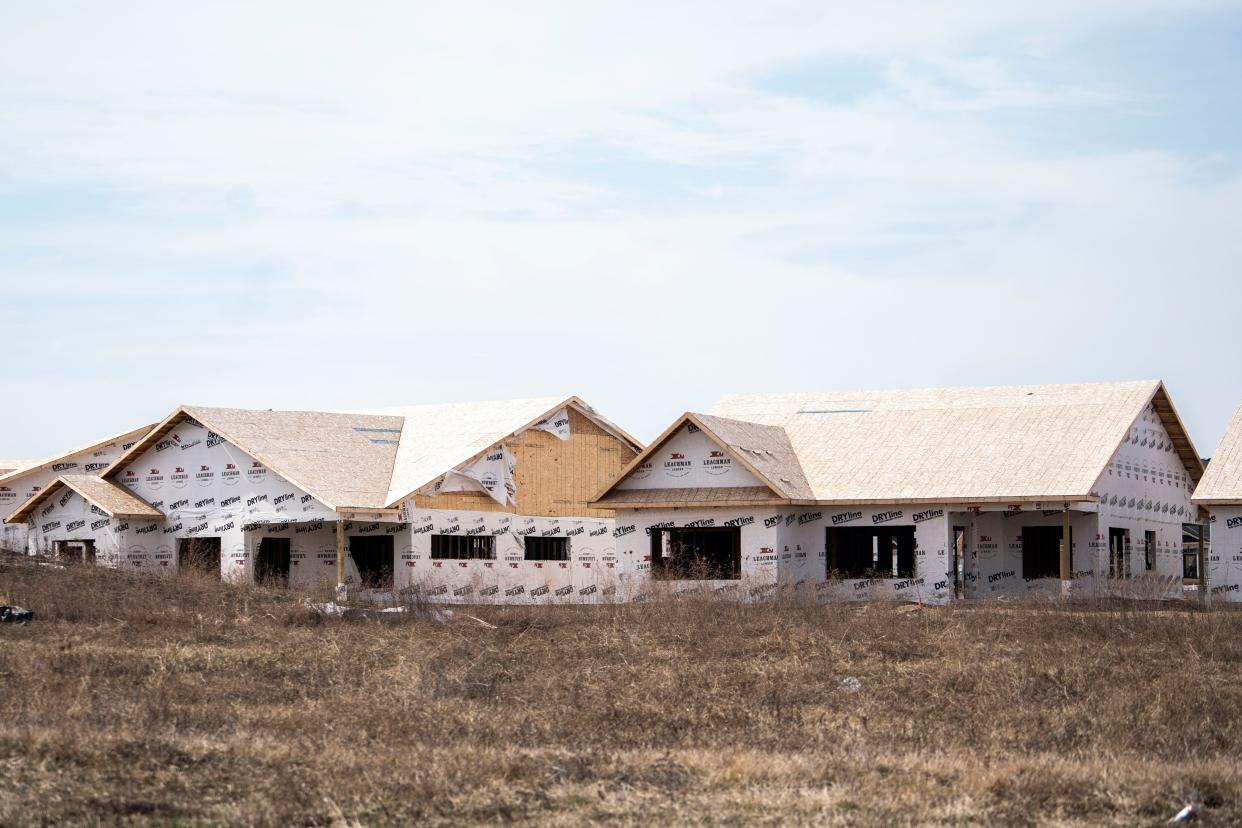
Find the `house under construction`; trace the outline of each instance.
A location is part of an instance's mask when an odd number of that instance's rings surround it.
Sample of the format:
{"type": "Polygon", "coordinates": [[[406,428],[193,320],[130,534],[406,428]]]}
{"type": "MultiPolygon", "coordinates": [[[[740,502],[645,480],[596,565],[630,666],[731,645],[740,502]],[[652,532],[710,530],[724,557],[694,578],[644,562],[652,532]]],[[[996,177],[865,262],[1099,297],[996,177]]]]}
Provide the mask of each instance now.
{"type": "Polygon", "coordinates": [[[1209,512],[1211,551],[1204,568],[1207,576],[1206,590],[1209,600],[1242,601],[1242,407],[1238,408],[1192,497],[1192,501],[1209,512]]]}
{"type": "Polygon", "coordinates": [[[711,589],[752,598],[795,589],[825,600],[892,598],[944,603],[953,598],[1115,590],[1155,597],[1181,597],[1183,525],[1199,520],[1190,497],[1204,467],[1161,381],[1122,383],[733,396],[724,398],[707,414],[688,413],[679,418],[598,495],[593,505],[617,511],[617,554],[624,594],[633,600],[654,589],[711,589]]]}
{"type": "Polygon", "coordinates": [[[149,424],[121,434],[113,435],[39,461],[0,461],[0,522],[0,549],[15,551],[27,550],[29,543],[26,522],[8,520],[17,509],[39,494],[62,474],[100,475],[117,458],[153,427],[149,424]]]}
{"type": "Polygon", "coordinates": [[[383,591],[416,587],[432,599],[537,602],[609,600],[617,591],[611,512],[586,501],[634,458],[642,445],[575,396],[336,413],[230,409],[182,406],[141,434],[104,469],[61,468],[7,518],[27,526],[31,550],[138,571],[164,572],[195,567],[242,583],[254,580],[289,584],[336,583],[383,591]]]}

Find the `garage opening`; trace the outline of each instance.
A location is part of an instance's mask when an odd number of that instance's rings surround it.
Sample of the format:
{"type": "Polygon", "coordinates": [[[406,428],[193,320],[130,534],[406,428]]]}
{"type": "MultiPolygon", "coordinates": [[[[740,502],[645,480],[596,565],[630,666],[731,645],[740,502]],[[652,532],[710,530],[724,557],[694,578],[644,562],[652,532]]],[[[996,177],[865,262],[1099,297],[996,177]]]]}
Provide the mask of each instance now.
{"type": "Polygon", "coordinates": [[[217,537],[178,538],[177,557],[177,566],[179,571],[189,571],[220,579],[221,571],[221,539],[217,537]]]}
{"type": "Polygon", "coordinates": [[[651,571],[653,580],[737,580],[741,578],[740,527],[713,527],[709,528],[669,528],[653,529],[651,533],[651,571]]]}
{"type": "Polygon", "coordinates": [[[265,537],[261,539],[255,564],[255,579],[257,583],[275,586],[287,586],[291,566],[290,538],[265,537]]]}
{"type": "MultiPolygon", "coordinates": [[[[1028,580],[1046,578],[1060,578],[1060,554],[1062,535],[1062,526],[1033,527],[1022,527],[1022,577],[1028,580]]],[[[1069,570],[1073,573],[1072,526],[1070,532],[1070,541],[1069,570]]]]}
{"type": "Polygon", "coordinates": [[[394,538],[391,534],[379,536],[349,536],[349,552],[359,572],[362,588],[386,590],[393,588],[394,538]]]}
{"type": "Polygon", "coordinates": [[[95,560],[95,544],[93,539],[84,539],[82,540],[62,540],[54,541],[54,553],[57,560],[66,563],[85,563],[93,564],[95,560]]]}
{"type": "Polygon", "coordinates": [[[827,578],[913,578],[915,574],[916,542],[914,526],[893,526],[889,527],[831,527],[827,529],[827,578]]]}

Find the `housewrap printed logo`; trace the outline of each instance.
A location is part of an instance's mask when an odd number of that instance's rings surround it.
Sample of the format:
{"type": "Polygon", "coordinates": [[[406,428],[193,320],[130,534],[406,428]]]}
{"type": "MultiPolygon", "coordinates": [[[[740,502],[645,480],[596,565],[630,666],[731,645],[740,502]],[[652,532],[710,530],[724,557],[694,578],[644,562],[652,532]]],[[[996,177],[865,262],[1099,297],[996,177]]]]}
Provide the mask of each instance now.
{"type": "Polygon", "coordinates": [[[176,466],[173,471],[169,476],[171,484],[174,488],[184,488],[189,482],[190,476],[184,467],[176,466]]]}
{"type": "Polygon", "coordinates": [[[142,480],[147,488],[153,490],[159,490],[162,486],[165,479],[158,468],[151,468],[142,480]]]}
{"type": "Polygon", "coordinates": [[[684,453],[678,452],[669,452],[669,458],[663,464],[666,476],[680,478],[689,474],[693,462],[685,459],[684,453]]]}
{"type": "Polygon", "coordinates": [[[902,510],[880,512],[872,516],[872,524],[887,522],[899,519],[904,515],[902,510]]]}
{"type": "Polygon", "coordinates": [[[250,468],[247,471],[247,478],[253,484],[258,484],[263,482],[267,479],[268,470],[263,464],[258,461],[252,461],[250,468]]]}
{"type": "Polygon", "coordinates": [[[242,476],[235,463],[226,463],[220,474],[220,480],[223,485],[230,486],[236,485],[242,476]]]}
{"type": "Polygon", "coordinates": [[[195,482],[201,487],[210,487],[214,482],[215,478],[215,474],[211,469],[209,465],[204,464],[200,464],[199,470],[194,474],[195,482]]]}
{"type": "Polygon", "coordinates": [[[831,521],[834,526],[860,519],[862,516],[862,511],[848,511],[832,515],[831,521]]]}
{"type": "Polygon", "coordinates": [[[649,460],[642,463],[631,473],[630,478],[632,479],[639,480],[644,479],[650,476],[653,470],[653,463],[649,460]]]}
{"type": "Polygon", "coordinates": [[[731,459],[727,457],[724,451],[720,450],[711,450],[708,457],[702,461],[702,465],[707,474],[720,475],[728,473],[731,469],[731,459]]]}
{"type": "Polygon", "coordinates": [[[913,523],[917,524],[924,521],[942,517],[944,516],[944,509],[930,509],[924,511],[918,512],[911,516],[913,523]]]}

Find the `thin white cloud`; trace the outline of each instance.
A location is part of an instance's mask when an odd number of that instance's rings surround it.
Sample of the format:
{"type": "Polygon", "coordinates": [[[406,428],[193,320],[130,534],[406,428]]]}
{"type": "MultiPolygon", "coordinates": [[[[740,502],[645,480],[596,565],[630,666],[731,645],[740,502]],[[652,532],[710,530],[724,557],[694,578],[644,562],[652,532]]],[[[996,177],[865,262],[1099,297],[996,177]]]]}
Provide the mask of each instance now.
{"type": "MultiPolygon", "coordinates": [[[[1053,2],[1037,4],[649,4],[315,5],[84,4],[53,16],[41,3],[8,7],[0,41],[0,193],[106,191],[113,204],[90,213],[0,223],[0,280],[15,303],[7,324],[30,333],[30,307],[56,318],[60,308],[98,302],[98,330],[59,332],[70,368],[88,343],[71,390],[91,389],[137,417],[153,400],[310,406],[332,404],[342,375],[361,405],[578,389],[640,432],[655,433],[665,417],[730,390],[1192,374],[1185,346],[1160,350],[1141,337],[1120,361],[1104,357],[1119,328],[1171,324],[1150,298],[1161,291],[1180,297],[1223,276],[1241,251],[1228,222],[1242,201],[1237,178],[1196,176],[1202,162],[1171,147],[1033,149],[996,118],[1003,113],[1111,111],[1131,105],[1138,88],[1051,80],[1038,68],[1095,30],[1213,8],[1209,2],[1053,2]],[[871,85],[846,96],[803,94],[762,82],[779,68],[819,61],[831,88],[833,60],[857,62],[874,73],[871,85]],[[99,372],[168,362],[202,367],[167,373],[164,384],[99,378],[99,372]]],[[[10,434],[40,425],[36,416],[7,411],[10,434]]],[[[0,429],[0,455],[29,453],[0,429]]],[[[17,381],[39,388],[38,370],[17,381]]],[[[34,340],[14,346],[37,358],[34,340]]],[[[1210,404],[1237,392],[1212,390],[1210,404]]]]}

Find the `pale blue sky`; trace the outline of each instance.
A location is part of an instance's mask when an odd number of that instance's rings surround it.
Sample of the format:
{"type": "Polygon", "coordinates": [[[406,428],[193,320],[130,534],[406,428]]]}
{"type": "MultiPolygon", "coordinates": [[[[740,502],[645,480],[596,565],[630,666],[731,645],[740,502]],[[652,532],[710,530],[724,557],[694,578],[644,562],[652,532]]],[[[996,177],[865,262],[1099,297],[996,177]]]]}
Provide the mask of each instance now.
{"type": "Polygon", "coordinates": [[[1242,242],[1242,3],[1149,0],[982,2],[936,3],[654,3],[600,4],[252,3],[224,4],[6,2],[0,9],[0,330],[0,456],[38,456],[161,417],[176,404],[323,409],[578,393],[644,439],[685,409],[706,410],[721,393],[1165,378],[1202,453],[1209,455],[1242,394],[1239,280],[1242,242]]]}

